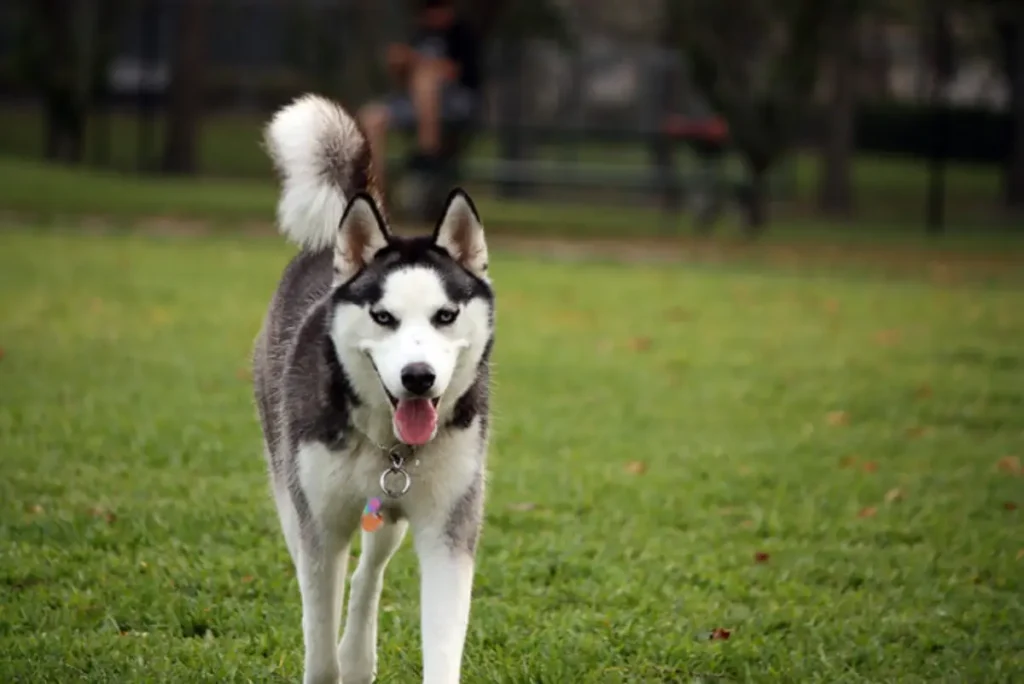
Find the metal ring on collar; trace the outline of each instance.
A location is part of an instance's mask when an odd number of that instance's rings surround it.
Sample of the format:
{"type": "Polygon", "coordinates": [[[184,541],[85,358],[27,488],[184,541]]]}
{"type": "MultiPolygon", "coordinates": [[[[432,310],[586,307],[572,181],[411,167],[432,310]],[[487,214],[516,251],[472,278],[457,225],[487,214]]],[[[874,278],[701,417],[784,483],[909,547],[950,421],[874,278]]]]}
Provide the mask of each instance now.
{"type": "Polygon", "coordinates": [[[382,472],[379,481],[380,488],[386,495],[392,498],[397,498],[402,496],[409,490],[411,483],[411,479],[408,473],[402,468],[391,467],[382,472]],[[388,476],[392,474],[399,475],[403,478],[401,487],[394,489],[388,487],[387,482],[388,476]]]}

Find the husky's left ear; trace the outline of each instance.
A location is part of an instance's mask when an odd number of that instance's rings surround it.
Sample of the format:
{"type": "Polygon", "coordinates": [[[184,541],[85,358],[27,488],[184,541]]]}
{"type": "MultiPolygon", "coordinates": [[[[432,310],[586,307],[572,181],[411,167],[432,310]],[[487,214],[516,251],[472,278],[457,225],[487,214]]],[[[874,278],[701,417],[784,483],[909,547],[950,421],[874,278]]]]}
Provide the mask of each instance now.
{"type": "Polygon", "coordinates": [[[476,209],[469,195],[459,187],[449,194],[445,210],[435,229],[434,236],[435,244],[447,251],[453,259],[476,276],[486,279],[488,264],[488,254],[483,227],[476,209]]]}

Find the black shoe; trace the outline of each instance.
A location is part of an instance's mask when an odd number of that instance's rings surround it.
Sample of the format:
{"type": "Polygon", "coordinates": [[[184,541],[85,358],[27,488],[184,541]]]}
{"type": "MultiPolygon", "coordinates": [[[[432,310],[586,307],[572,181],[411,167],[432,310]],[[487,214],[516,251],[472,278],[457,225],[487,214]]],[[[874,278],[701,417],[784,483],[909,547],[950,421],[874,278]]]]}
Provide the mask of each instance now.
{"type": "Polygon", "coordinates": [[[437,171],[440,166],[438,156],[432,155],[421,152],[416,152],[411,157],[408,164],[408,169],[413,172],[427,174],[431,174],[437,171]]]}

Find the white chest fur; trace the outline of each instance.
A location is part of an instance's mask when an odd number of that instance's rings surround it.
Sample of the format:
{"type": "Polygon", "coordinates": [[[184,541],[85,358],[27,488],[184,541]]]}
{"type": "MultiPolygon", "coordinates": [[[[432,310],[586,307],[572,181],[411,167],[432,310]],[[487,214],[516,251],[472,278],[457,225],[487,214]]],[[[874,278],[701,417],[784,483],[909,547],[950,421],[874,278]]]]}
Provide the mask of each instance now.
{"type": "Polygon", "coordinates": [[[308,502],[311,516],[322,530],[340,533],[352,529],[353,521],[358,519],[367,500],[372,497],[379,497],[386,508],[397,511],[410,520],[414,529],[421,524],[443,523],[442,519],[471,485],[483,466],[479,433],[476,423],[468,429],[442,433],[429,444],[414,451],[403,465],[410,478],[409,490],[400,497],[388,497],[380,488],[380,477],[390,464],[388,454],[379,447],[361,439],[351,448],[333,451],[321,443],[306,443],[301,445],[297,457],[299,480],[308,502]]]}

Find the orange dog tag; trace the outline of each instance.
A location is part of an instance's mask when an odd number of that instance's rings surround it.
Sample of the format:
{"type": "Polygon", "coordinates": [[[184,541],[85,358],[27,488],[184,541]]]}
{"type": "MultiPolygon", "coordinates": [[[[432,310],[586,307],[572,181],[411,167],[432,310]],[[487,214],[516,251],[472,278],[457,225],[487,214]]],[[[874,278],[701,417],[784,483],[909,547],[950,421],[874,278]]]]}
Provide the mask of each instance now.
{"type": "Polygon", "coordinates": [[[362,529],[367,532],[374,532],[380,528],[383,524],[383,517],[380,512],[381,504],[379,498],[370,498],[367,502],[361,520],[362,529]]]}

